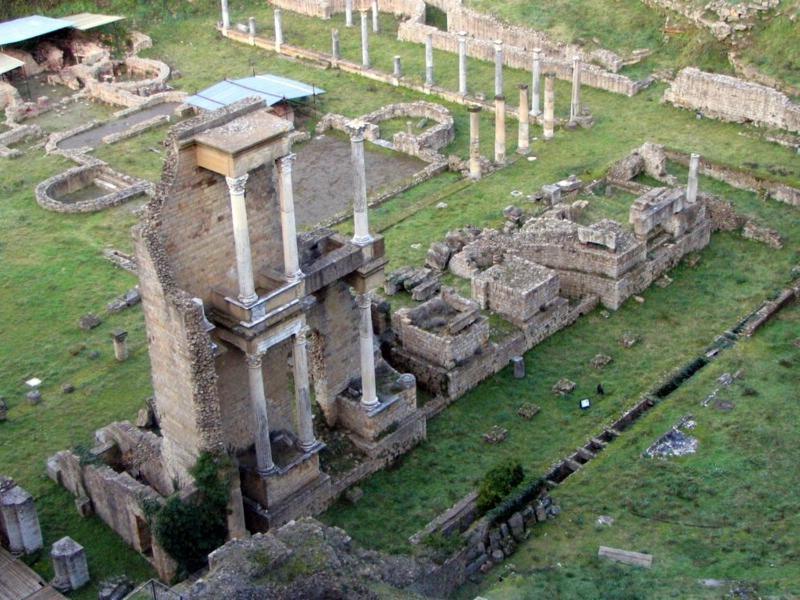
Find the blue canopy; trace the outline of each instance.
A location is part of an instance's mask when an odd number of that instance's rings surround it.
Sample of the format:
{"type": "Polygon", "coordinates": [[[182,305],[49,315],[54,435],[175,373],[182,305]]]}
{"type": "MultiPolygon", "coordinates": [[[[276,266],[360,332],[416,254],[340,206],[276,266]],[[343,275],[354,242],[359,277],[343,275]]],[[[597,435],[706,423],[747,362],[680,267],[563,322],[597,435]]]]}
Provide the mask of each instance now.
{"type": "Polygon", "coordinates": [[[74,26],[72,22],[62,19],[57,19],[36,15],[0,23],[0,46],[3,46],[24,41],[44,35],[61,29],[70,28],[74,26]]]}
{"type": "Polygon", "coordinates": [[[304,98],[325,93],[323,89],[293,80],[268,74],[234,80],[227,79],[195,94],[187,99],[187,103],[205,110],[215,110],[229,105],[249,97],[258,97],[266,101],[268,106],[272,106],[282,101],[304,98]]]}

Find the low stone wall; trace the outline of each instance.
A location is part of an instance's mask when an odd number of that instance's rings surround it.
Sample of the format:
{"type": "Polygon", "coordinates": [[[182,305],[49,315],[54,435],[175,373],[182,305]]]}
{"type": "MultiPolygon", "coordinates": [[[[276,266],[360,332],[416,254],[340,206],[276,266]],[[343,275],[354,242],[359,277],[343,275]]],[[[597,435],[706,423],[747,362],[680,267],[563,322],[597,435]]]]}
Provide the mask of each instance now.
{"type": "Polygon", "coordinates": [[[30,138],[39,138],[46,135],[45,131],[41,129],[38,125],[25,125],[15,127],[6,132],[0,134],[0,158],[16,158],[22,155],[21,151],[8,147],[14,144],[18,143],[30,138]]]}
{"type": "Polygon", "coordinates": [[[751,122],[757,125],[779,128],[794,132],[800,131],[800,106],[792,103],[786,95],[774,89],[755,83],[751,83],[734,77],[704,72],[692,67],[687,67],[680,72],[664,95],[664,100],[680,107],[700,111],[707,116],[738,123],[751,122]]]}

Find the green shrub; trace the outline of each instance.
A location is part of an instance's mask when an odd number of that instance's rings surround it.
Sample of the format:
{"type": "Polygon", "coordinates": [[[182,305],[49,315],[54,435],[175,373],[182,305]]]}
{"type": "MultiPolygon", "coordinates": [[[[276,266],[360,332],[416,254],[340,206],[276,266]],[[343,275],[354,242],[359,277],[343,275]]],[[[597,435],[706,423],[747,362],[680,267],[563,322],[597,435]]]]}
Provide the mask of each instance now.
{"type": "Polygon", "coordinates": [[[185,576],[203,567],[209,553],[224,543],[227,536],[227,505],[229,498],[229,486],[226,474],[231,467],[228,458],[203,453],[190,472],[195,480],[197,492],[190,500],[184,501],[176,494],[168,498],[163,505],[145,501],[144,508],[154,535],[159,544],[178,564],[180,576],[185,576]]]}
{"type": "Polygon", "coordinates": [[[509,459],[490,469],[484,476],[479,486],[477,504],[478,509],[482,514],[498,505],[513,489],[524,480],[524,470],[518,461],[509,459]]]}

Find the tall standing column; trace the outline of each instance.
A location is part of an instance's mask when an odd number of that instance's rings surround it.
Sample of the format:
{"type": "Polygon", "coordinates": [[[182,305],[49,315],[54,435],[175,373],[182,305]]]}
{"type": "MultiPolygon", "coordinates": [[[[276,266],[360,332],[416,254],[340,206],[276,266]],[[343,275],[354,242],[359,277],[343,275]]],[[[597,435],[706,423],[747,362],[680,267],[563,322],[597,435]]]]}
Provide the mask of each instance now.
{"type": "Polygon", "coordinates": [[[687,187],[686,198],[688,203],[692,204],[696,202],[698,189],[698,178],[700,154],[692,153],[690,157],[688,181],[687,187]]]}
{"type": "Polygon", "coordinates": [[[279,199],[280,204],[285,276],[289,282],[296,282],[303,278],[303,274],[300,268],[299,262],[293,192],[292,175],[292,167],[297,155],[293,153],[282,157],[276,161],[278,175],[279,199]]]}
{"type": "Polygon", "coordinates": [[[555,91],[554,93],[555,74],[551,72],[544,74],[544,105],[543,128],[543,138],[550,141],[554,136],[554,109],[555,91]]]}
{"type": "Polygon", "coordinates": [[[425,41],[425,84],[428,86],[434,86],[433,46],[433,38],[432,34],[427,34],[425,41]]]}
{"type": "Polygon", "coordinates": [[[282,10],[279,8],[275,8],[274,11],[275,42],[275,49],[278,54],[281,50],[282,45],[284,41],[282,25],[282,10]]]}
{"type": "Polygon", "coordinates": [[[353,27],[353,0],[346,0],[345,5],[345,21],[346,27],[353,27]]]}
{"type": "Polygon", "coordinates": [[[340,41],[339,31],[336,29],[332,29],[331,33],[332,41],[332,56],[334,61],[337,61],[341,58],[340,41]]]}
{"type": "Polygon", "coordinates": [[[360,11],[361,25],[361,35],[362,57],[362,68],[370,68],[369,47],[368,17],[366,11],[360,11]]]}
{"type": "Polygon", "coordinates": [[[308,327],[303,327],[295,337],[293,349],[293,367],[296,405],[298,438],[300,446],[307,451],[314,447],[317,443],[314,434],[309,382],[307,349],[308,327]]]}
{"type": "Polygon", "coordinates": [[[504,56],[503,53],[503,40],[497,40],[494,42],[495,54],[495,96],[504,96],[503,71],[504,56]]]}
{"type": "Polygon", "coordinates": [[[255,446],[257,470],[260,475],[266,475],[274,471],[275,467],[272,456],[269,429],[267,402],[264,387],[261,355],[247,354],[246,359],[248,370],[249,393],[255,422],[255,446]]]}
{"type": "Polygon", "coordinates": [[[371,4],[372,20],[372,28],[374,33],[379,33],[379,17],[378,0],[372,0],[371,4]]]}
{"type": "Polygon", "coordinates": [[[462,31],[458,35],[459,76],[459,93],[462,97],[467,95],[467,33],[462,31]]]}
{"type": "Polygon", "coordinates": [[[481,179],[480,148],[480,118],[481,106],[472,106],[468,108],[470,121],[470,138],[469,177],[476,181],[481,179]]]}
{"type": "Polygon", "coordinates": [[[255,45],[256,27],[256,21],[255,17],[248,17],[248,23],[249,41],[251,45],[255,45]]]}
{"type": "Polygon", "coordinates": [[[376,391],[375,370],[371,308],[371,300],[368,294],[359,294],[356,298],[360,314],[359,332],[362,388],[362,397],[361,402],[363,406],[368,408],[376,406],[379,402],[376,391]]]}
{"type": "Polygon", "coordinates": [[[353,242],[359,245],[365,245],[371,243],[373,239],[369,231],[367,193],[364,148],[364,135],[365,129],[363,125],[351,128],[351,149],[354,183],[354,233],[353,242]]]}
{"type": "Polygon", "coordinates": [[[580,92],[581,78],[581,59],[579,55],[574,55],[573,60],[572,87],[572,94],[570,110],[570,122],[574,123],[581,113],[581,96],[580,92]]]}
{"type": "Polygon", "coordinates": [[[221,6],[222,26],[223,32],[226,34],[230,27],[230,15],[229,11],[228,0],[221,0],[221,6]]]}
{"type": "Polygon", "coordinates": [[[531,116],[539,116],[541,112],[541,49],[536,47],[533,51],[532,78],[532,88],[531,111],[531,116]]]}
{"type": "Polygon", "coordinates": [[[245,305],[250,305],[258,299],[255,289],[252,262],[249,232],[245,201],[245,190],[248,174],[233,178],[225,177],[229,188],[237,266],[237,272],[239,287],[239,301],[245,305]]]}
{"type": "Polygon", "coordinates": [[[519,84],[519,120],[518,143],[518,148],[517,152],[524,155],[529,153],[530,149],[529,139],[530,135],[529,116],[528,86],[524,84],[519,84]]]}
{"type": "Polygon", "coordinates": [[[504,165],[506,161],[506,142],[505,119],[505,97],[501,95],[495,96],[495,163],[499,165],[504,165]]]}

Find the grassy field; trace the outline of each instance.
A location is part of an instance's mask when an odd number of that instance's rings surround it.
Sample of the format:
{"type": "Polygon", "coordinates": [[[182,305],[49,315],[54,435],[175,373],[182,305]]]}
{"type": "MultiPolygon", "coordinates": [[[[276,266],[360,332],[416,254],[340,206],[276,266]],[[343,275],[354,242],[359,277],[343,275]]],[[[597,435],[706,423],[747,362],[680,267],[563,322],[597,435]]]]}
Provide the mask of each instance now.
{"type": "MultiPolygon", "coordinates": [[[[0,168],[0,258],[4,264],[0,274],[0,392],[10,403],[9,421],[0,425],[0,473],[11,475],[36,496],[47,545],[67,533],[86,546],[94,581],[122,572],[140,580],[151,575],[148,565],[96,519],[78,519],[70,496],[44,477],[44,460],[55,451],[90,442],[93,431],[111,421],[132,418],[151,390],[144,326],[139,308],[107,318],[100,328],[86,333],[77,328],[77,318],[88,312],[102,313],[107,302],[136,283],[133,277],[100,258],[103,247],[131,250],[129,229],[136,220],[131,204],[94,215],[59,215],[38,209],[32,191],[38,182],[72,165],[30,149],[24,158],[0,168]],[[109,331],[118,326],[130,331],[131,358],[121,365],[113,360],[109,331]],[[42,404],[33,408],[25,403],[23,381],[33,375],[44,379],[42,404]],[[73,395],[60,393],[64,382],[77,386],[73,395]]],[[[645,305],[629,305],[606,320],[597,312],[526,356],[531,377],[522,387],[505,372],[462,400],[429,425],[431,442],[407,458],[402,468],[376,476],[364,487],[369,492],[357,511],[338,506],[328,518],[352,528],[355,536],[389,548],[399,548],[405,537],[466,491],[495,457],[486,453],[476,437],[493,423],[506,424],[513,434],[499,452],[522,452],[533,469],[573,448],[596,423],[634,400],[639,391],[664,374],[785,279],[799,239],[786,207],[760,201],[753,196],[723,188],[718,190],[785,233],[792,242],[779,253],[729,234],[718,236],[696,269],[680,268],[673,287],[648,291],[645,305]],[[559,376],[570,376],[581,385],[576,395],[591,392],[596,382],[585,365],[602,348],[618,359],[602,377],[610,392],[592,414],[576,417],[572,402],[554,400],[548,389],[559,376]],[[518,423],[513,412],[522,397],[541,403],[545,411],[530,424],[518,423]],[[623,354],[616,339],[629,328],[646,334],[641,345],[623,354]],[[365,508],[385,498],[387,519],[365,508]],[[472,465],[462,459],[466,451],[476,457],[472,465]],[[388,522],[396,531],[383,533],[388,522]],[[435,482],[429,473],[443,474],[435,482]]],[[[592,131],[560,132],[552,144],[533,143],[538,162],[521,161],[475,185],[463,186],[452,173],[438,177],[371,212],[373,228],[384,230],[393,266],[421,261],[429,243],[459,224],[497,224],[513,190],[531,191],[573,172],[587,179],[600,175],[608,165],[648,139],[736,166],[758,155],[756,172],[796,185],[800,182],[800,165],[790,151],[763,141],[759,130],[694,118],[694,114],[658,104],[663,88],[657,87],[631,99],[585,88],[583,97],[599,121],[592,131]],[[445,211],[433,208],[437,196],[449,203],[445,211]]],[[[357,116],[387,103],[421,99],[421,95],[293,61],[222,39],[212,28],[216,12],[170,18],[145,28],[155,41],[148,55],[163,59],[183,74],[173,85],[190,93],[224,78],[268,71],[313,83],[327,90],[316,109],[357,116]]],[[[157,180],[165,153],[160,143],[166,130],[159,129],[122,143],[98,149],[95,154],[125,172],[157,180]]],[[[372,40],[375,65],[389,71],[393,54],[402,54],[408,72],[421,79],[424,60],[421,46],[396,42],[393,19],[383,17],[384,33],[372,40]]],[[[287,41],[326,50],[332,24],[285,13],[287,41]]],[[[272,15],[263,3],[232,1],[233,15],[241,21],[253,13],[268,31],[272,15]]],[[[470,89],[490,91],[493,79],[492,65],[470,60],[470,89]]],[[[437,79],[447,86],[457,87],[456,57],[436,52],[437,79]]],[[[465,156],[469,137],[465,109],[452,106],[458,135],[449,152],[465,156]]],[[[339,25],[345,57],[358,58],[357,32],[339,25]]],[[[482,151],[492,154],[492,117],[484,114],[482,151]]],[[[561,81],[557,87],[558,112],[566,115],[570,88],[561,81]]],[[[525,72],[506,70],[507,91],[528,78],[525,72]]],[[[64,11],[99,10],[92,2],[64,4],[64,11]]],[[[49,577],[49,562],[44,556],[34,567],[49,577]]],[[[74,597],[89,599],[94,593],[91,587],[74,597]]],[[[609,214],[623,214],[625,209],[609,204],[609,214]]]]}
{"type": "Polygon", "coordinates": [[[800,592],[799,516],[796,496],[786,492],[800,486],[796,465],[800,457],[800,431],[796,426],[800,323],[800,306],[794,304],[753,338],[744,340],[678,390],[644,419],[552,494],[563,510],[559,518],[533,530],[533,535],[506,564],[494,570],[480,587],[466,586],[458,596],[465,599],[480,595],[492,600],[514,600],[544,598],[722,598],[735,589],[748,591],[747,597],[795,598],[800,592]],[[686,415],[693,415],[698,425],[690,434],[699,440],[698,453],[680,458],[648,459],[641,454],[651,443],[686,415]],[[654,560],[650,570],[614,564],[595,558],[600,544],[653,554],[654,560]],[[743,378],[719,393],[718,400],[733,404],[733,409],[721,410],[718,405],[701,406],[701,402],[719,385],[715,380],[722,374],[743,371],[743,378]],[[611,527],[596,524],[601,514],[615,519],[611,527]],[[719,588],[701,585],[707,578],[721,581],[719,588]]]}

